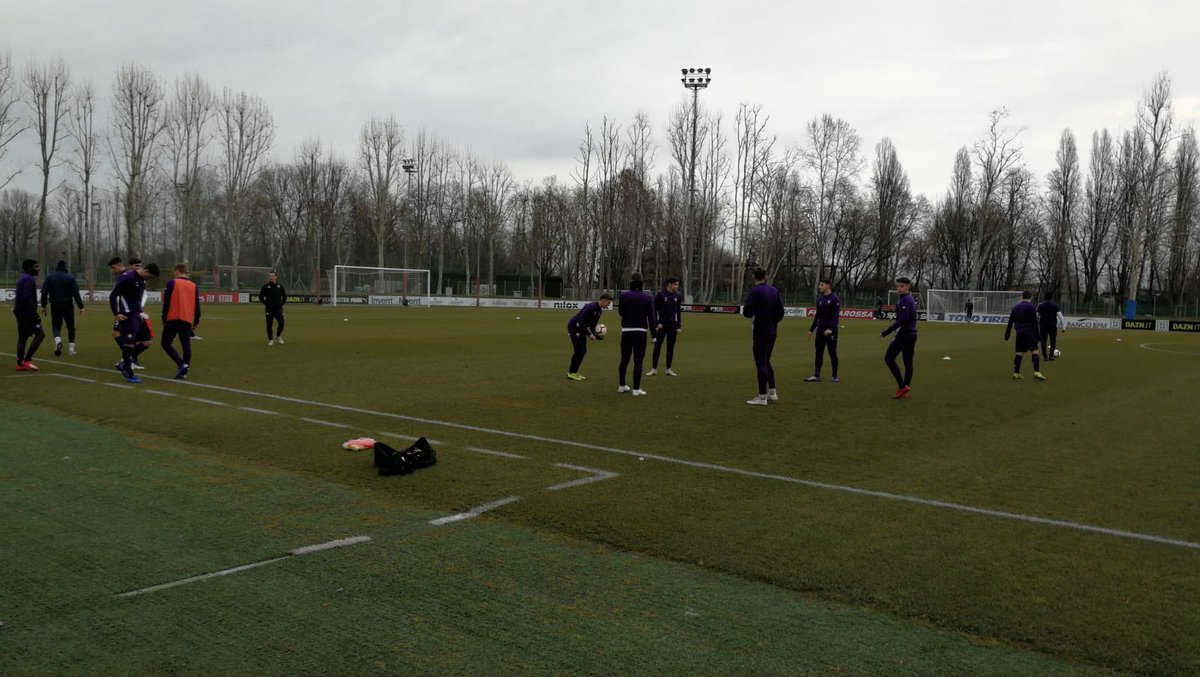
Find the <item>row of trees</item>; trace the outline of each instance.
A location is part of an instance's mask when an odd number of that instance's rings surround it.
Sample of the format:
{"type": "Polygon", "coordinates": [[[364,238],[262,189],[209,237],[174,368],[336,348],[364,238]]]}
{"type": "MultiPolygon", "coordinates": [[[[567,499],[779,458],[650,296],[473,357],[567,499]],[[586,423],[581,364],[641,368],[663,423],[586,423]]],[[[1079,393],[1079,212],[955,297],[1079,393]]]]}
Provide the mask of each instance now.
{"type": "Polygon", "coordinates": [[[618,287],[636,269],[653,279],[681,275],[685,293],[701,301],[741,298],[750,268],[762,264],[785,293],[810,294],[818,279],[829,276],[843,292],[876,294],[898,273],[909,274],[923,287],[1010,289],[1031,286],[1078,301],[1161,293],[1172,304],[1194,299],[1200,286],[1199,178],[1196,133],[1173,120],[1170,77],[1158,74],[1140,101],[1130,130],[1093,132],[1088,160],[1081,160],[1074,132],[1062,131],[1055,168],[1041,180],[1024,164],[1022,141],[1006,110],[992,111],[983,137],[957,151],[947,192],[934,200],[913,193],[898,151],[886,137],[868,151],[851,123],[826,113],[808,122],[802,143],[786,146],[770,130],[770,118],[760,105],[742,104],[730,120],[682,100],[666,122],[664,159],[650,118],[641,112],[625,125],[605,116],[597,127],[585,125],[569,180],[518,181],[502,161],[488,160],[424,130],[410,134],[391,116],[372,117],[362,125],[354,158],[342,157],[316,139],[303,142],[286,161],[275,147],[275,124],[266,103],[250,93],[216,89],[196,74],[184,75],[169,86],[147,69],[131,64],[118,70],[110,90],[107,125],[99,123],[99,101],[92,83],[73,84],[67,64],[31,62],[20,72],[7,54],[0,59],[0,254],[10,270],[25,256],[65,252],[72,261],[96,263],[116,252],[190,264],[196,269],[232,264],[275,267],[292,286],[307,286],[334,264],[430,268],[438,290],[449,280],[519,279],[536,290],[554,276],[580,296],[618,287]],[[34,143],[40,152],[37,167],[19,167],[5,157],[19,143],[34,143]],[[6,187],[21,170],[40,170],[41,194],[6,187]],[[689,218],[689,176],[695,171],[694,214],[689,218]]]}

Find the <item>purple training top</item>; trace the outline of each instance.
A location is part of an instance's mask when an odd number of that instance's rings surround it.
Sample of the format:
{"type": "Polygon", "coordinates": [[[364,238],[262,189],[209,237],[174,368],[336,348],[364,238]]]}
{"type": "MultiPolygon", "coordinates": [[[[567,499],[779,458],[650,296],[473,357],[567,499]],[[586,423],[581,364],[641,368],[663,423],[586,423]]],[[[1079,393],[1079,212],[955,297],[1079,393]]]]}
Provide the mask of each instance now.
{"type": "Polygon", "coordinates": [[[901,335],[916,335],[918,318],[916,303],[911,293],[900,296],[896,306],[896,319],[883,333],[884,337],[896,330],[901,335]]]}
{"type": "Polygon", "coordinates": [[[821,334],[827,329],[831,329],[836,335],[840,322],[840,300],[834,292],[827,295],[823,295],[818,298],[816,312],[809,332],[816,331],[821,334]]]}
{"type": "Polygon", "coordinates": [[[18,318],[27,319],[31,318],[36,319],[37,315],[37,284],[35,276],[23,272],[18,280],[16,287],[16,294],[13,308],[13,312],[18,318]]]}
{"type": "Polygon", "coordinates": [[[1018,333],[1038,334],[1038,314],[1036,308],[1030,300],[1023,300],[1014,305],[1011,311],[1005,333],[1005,340],[1009,339],[1014,325],[1018,333]]]}
{"type": "Polygon", "coordinates": [[[595,334],[595,328],[600,318],[603,311],[598,301],[586,303],[569,321],[567,326],[569,334],[595,334]]]}
{"type": "Polygon", "coordinates": [[[656,324],[654,306],[652,298],[644,291],[627,290],[620,293],[619,298],[618,312],[621,318],[622,331],[630,330],[635,331],[653,331],[656,324]]]}
{"type": "Polygon", "coordinates": [[[142,300],[145,290],[145,281],[135,268],[129,268],[120,274],[109,298],[111,310],[114,316],[120,314],[128,316],[139,315],[143,312],[142,300]]]}
{"type": "Polygon", "coordinates": [[[763,334],[772,335],[776,334],[778,324],[783,318],[785,313],[783,305],[777,289],[766,283],[757,284],[751,288],[743,305],[742,313],[744,317],[753,318],[753,329],[756,334],[763,334]]]}
{"type": "Polygon", "coordinates": [[[681,295],[661,289],[654,298],[654,311],[657,318],[656,324],[662,324],[665,329],[681,329],[682,325],[681,304],[681,295]]]}

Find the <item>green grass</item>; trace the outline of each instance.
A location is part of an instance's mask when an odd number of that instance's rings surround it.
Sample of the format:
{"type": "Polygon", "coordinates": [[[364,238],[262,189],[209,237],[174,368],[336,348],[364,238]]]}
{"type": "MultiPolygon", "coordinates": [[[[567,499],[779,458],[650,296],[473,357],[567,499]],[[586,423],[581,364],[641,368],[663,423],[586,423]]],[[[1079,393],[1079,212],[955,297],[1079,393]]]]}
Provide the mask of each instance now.
{"type": "MultiPolygon", "coordinates": [[[[370,531],[374,542],[146,596],[116,608],[122,624],[168,625],[184,617],[221,650],[206,651],[173,633],[131,660],[150,671],[221,671],[247,633],[278,637],[259,651],[269,672],[319,672],[323,655],[351,653],[362,671],[617,673],[803,672],[1001,674],[1099,669],[1166,674],[1200,671],[1200,550],[798,484],[805,480],[1200,543],[1200,461],[1195,454],[1194,385],[1200,373],[1200,336],[1072,330],[1063,339],[1064,359],[1045,366],[1046,383],[1010,381],[1011,350],[998,327],[922,326],[912,400],[893,402],[876,322],[848,322],[842,334],[842,383],[803,384],[812,366],[805,321],[786,320],[776,352],[781,402],[761,410],[742,403],[756,390],[746,323],[734,317],[687,316],[675,366],[682,376],[645,378],[646,399],[616,395],[617,340],[591,344],[581,384],[566,380],[566,311],[289,308],[286,346],[266,347],[259,313],[251,308],[209,306],[189,383],[149,379],[135,390],[120,389],[103,316],[87,315],[77,359],[40,359],[44,372],[4,379],[10,419],[28,417],[53,440],[65,430],[133,435],[147,450],[89,478],[86,515],[113,528],[107,541],[56,526],[30,539],[69,557],[105,561],[87,601],[67,594],[42,611],[47,627],[98,612],[112,593],[261,559],[300,545],[370,531]],[[366,457],[340,450],[340,441],[361,434],[390,439],[385,433],[436,438],[442,463],[409,477],[377,478],[366,457]],[[378,653],[374,643],[350,632],[371,622],[400,623],[381,610],[414,595],[430,606],[415,629],[428,651],[378,653]],[[372,582],[344,606],[314,593],[307,577],[372,582]],[[683,585],[714,591],[703,628],[678,610],[683,585]],[[427,521],[509,496],[521,499],[468,522],[431,529],[427,521]],[[620,473],[616,478],[551,493],[544,488],[584,476],[558,463],[620,473]],[[448,557],[455,571],[415,578],[387,565],[408,558],[426,574],[448,557]],[[469,446],[521,454],[523,461],[474,453],[469,446]],[[159,498],[128,495],[145,481],[161,491],[159,498]],[[846,624],[848,619],[885,626],[894,637],[846,624]],[[297,623],[310,631],[289,641],[283,628],[297,623]],[[179,594],[198,606],[190,614],[171,602],[179,594]],[[626,568],[649,567],[630,588],[626,568]],[[349,425],[342,430],[303,421],[302,417],[349,425]],[[99,380],[87,383],[53,377],[56,373],[99,380]],[[274,416],[245,412],[240,406],[276,411],[274,416]],[[306,616],[323,599],[330,612],[306,616]],[[43,410],[71,418],[47,422],[43,410]],[[118,546],[134,538],[134,555],[118,546]]],[[[56,463],[43,470],[48,502],[75,486],[56,463]]],[[[157,347],[144,358],[151,376],[174,373],[157,347]]],[[[30,579],[57,590],[80,584],[60,572],[30,579]]],[[[5,486],[37,473],[7,459],[5,486]]],[[[14,665],[52,673],[35,649],[14,665]]],[[[21,590],[0,595],[34,599],[44,592],[21,577],[21,590]]],[[[19,634],[8,622],[0,643],[19,634]]]]}

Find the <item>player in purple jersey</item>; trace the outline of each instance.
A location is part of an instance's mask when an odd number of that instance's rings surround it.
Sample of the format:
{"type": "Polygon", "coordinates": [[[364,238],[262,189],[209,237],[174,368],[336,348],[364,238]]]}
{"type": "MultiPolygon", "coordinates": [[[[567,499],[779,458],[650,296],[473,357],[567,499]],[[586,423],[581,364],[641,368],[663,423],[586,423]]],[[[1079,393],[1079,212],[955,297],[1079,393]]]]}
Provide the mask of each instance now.
{"type": "Polygon", "coordinates": [[[16,287],[13,310],[18,325],[18,338],[15,371],[39,371],[38,367],[31,361],[45,336],[38,313],[37,288],[37,277],[41,268],[36,260],[28,259],[22,262],[23,274],[19,277],[16,287]],[[27,346],[29,338],[33,338],[32,343],[27,346]]]}
{"type": "Polygon", "coordinates": [[[156,264],[152,263],[142,267],[132,267],[124,269],[119,276],[109,298],[111,310],[114,316],[113,337],[122,352],[122,360],[116,364],[116,368],[126,380],[132,383],[141,383],[140,379],[133,373],[132,363],[142,344],[140,337],[143,332],[143,311],[142,301],[145,291],[145,280],[158,277],[160,271],[156,264]]]}
{"type": "Polygon", "coordinates": [[[820,382],[824,355],[827,348],[829,354],[832,371],[832,382],[837,383],[839,362],[837,352],[837,339],[840,322],[840,299],[832,291],[832,282],[828,279],[822,279],[818,285],[819,296],[813,321],[807,334],[808,341],[813,341],[814,331],[816,334],[814,374],[803,380],[807,382],[820,382]]]}
{"type": "Polygon", "coordinates": [[[667,348],[665,366],[665,373],[670,376],[678,376],[672,368],[674,349],[678,334],[682,333],[681,297],[678,292],[680,282],[678,277],[670,277],[666,279],[665,289],[657,293],[654,299],[654,311],[657,318],[654,334],[654,346],[652,358],[652,369],[645,375],[654,376],[657,372],[661,349],[665,343],[667,348]]]}
{"type": "Polygon", "coordinates": [[[777,326],[786,313],[777,289],[767,283],[767,272],[760,267],[753,271],[754,286],[750,290],[743,305],[742,316],[753,319],[752,340],[752,351],[756,367],[758,386],[758,396],[747,401],[751,405],[766,406],[769,401],[777,401],[776,383],[771,358],[777,335],[777,326]]]}
{"type": "Polygon", "coordinates": [[[886,351],[884,360],[897,383],[897,390],[892,399],[907,399],[911,390],[911,385],[914,369],[913,364],[917,334],[918,315],[915,300],[911,293],[911,280],[905,277],[896,278],[895,285],[899,298],[895,308],[896,318],[888,328],[881,333],[881,337],[887,337],[893,330],[896,334],[886,351]],[[902,355],[905,368],[903,377],[896,362],[897,355],[902,355]]]}
{"type": "Polygon", "coordinates": [[[1029,291],[1023,291],[1022,300],[1013,306],[1005,331],[1004,340],[1008,341],[1014,328],[1016,329],[1016,353],[1014,358],[1012,379],[1017,380],[1024,379],[1020,372],[1024,352],[1031,356],[1034,372],[1034,378],[1040,381],[1045,380],[1045,376],[1040,372],[1040,362],[1038,352],[1039,335],[1038,330],[1038,314],[1036,308],[1031,300],[1033,294],[1029,291]]]}
{"type": "Polygon", "coordinates": [[[573,348],[573,353],[567,375],[570,380],[581,381],[587,379],[577,372],[587,352],[587,341],[597,339],[596,328],[603,311],[611,306],[613,298],[609,293],[603,293],[597,301],[585,304],[568,322],[567,329],[573,348]]]}
{"type": "Polygon", "coordinates": [[[656,325],[653,299],[643,289],[643,281],[640,273],[635,272],[631,277],[628,290],[619,295],[618,312],[621,318],[621,358],[619,366],[619,384],[618,393],[632,392],[632,396],[645,396],[647,391],[641,389],[640,384],[648,334],[656,325]],[[633,365],[633,384],[632,389],[626,383],[626,373],[632,357],[633,365]]]}
{"type": "Polygon", "coordinates": [[[1037,305],[1036,310],[1039,317],[1039,337],[1042,359],[1046,361],[1056,360],[1057,342],[1059,327],[1065,334],[1066,328],[1060,305],[1054,301],[1052,295],[1046,295],[1041,303],[1037,305]]]}

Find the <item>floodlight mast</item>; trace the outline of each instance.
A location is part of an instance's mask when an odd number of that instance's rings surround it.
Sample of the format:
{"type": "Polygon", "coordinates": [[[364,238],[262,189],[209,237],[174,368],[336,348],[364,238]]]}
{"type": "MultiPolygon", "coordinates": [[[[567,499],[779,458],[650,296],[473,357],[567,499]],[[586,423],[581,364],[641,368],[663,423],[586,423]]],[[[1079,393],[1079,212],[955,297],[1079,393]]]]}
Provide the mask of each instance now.
{"type": "Polygon", "coordinates": [[[707,88],[711,80],[711,68],[703,67],[700,68],[683,68],[681,82],[693,94],[692,109],[693,117],[691,135],[691,150],[689,166],[688,211],[687,225],[684,240],[681,244],[685,247],[684,256],[685,273],[683,277],[683,288],[685,300],[690,296],[691,272],[691,258],[692,254],[688,235],[695,230],[694,216],[695,176],[697,149],[698,109],[698,91],[707,88]]]}

